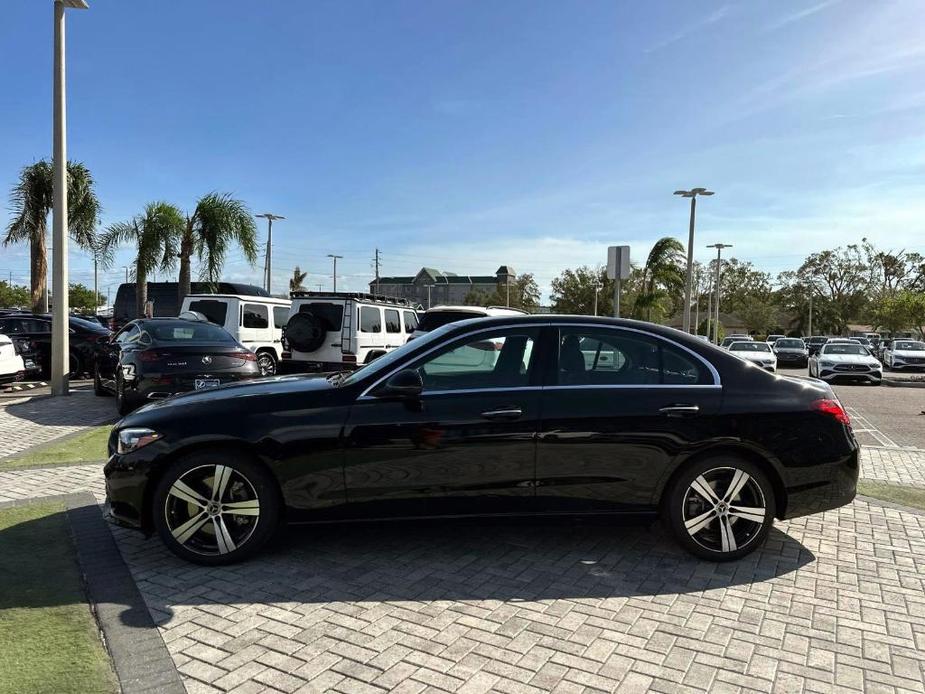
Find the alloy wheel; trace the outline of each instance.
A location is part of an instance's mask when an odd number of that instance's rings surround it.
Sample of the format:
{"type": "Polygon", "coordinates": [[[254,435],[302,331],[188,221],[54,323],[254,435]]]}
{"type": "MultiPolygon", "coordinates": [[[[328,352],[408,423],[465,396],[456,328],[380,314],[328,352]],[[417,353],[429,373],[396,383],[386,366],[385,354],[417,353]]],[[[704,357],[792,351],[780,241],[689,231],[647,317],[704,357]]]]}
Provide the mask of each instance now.
{"type": "Polygon", "coordinates": [[[164,505],[164,511],[167,528],[175,541],[191,552],[207,556],[222,555],[232,552],[246,544],[253,534],[260,517],[260,501],[253,485],[241,472],[227,465],[218,464],[195,467],[180,475],[168,489],[164,505]]]}
{"type": "Polygon", "coordinates": [[[272,356],[264,352],[258,355],[257,359],[257,363],[261,376],[271,376],[276,374],[276,363],[272,356]]]}
{"type": "Polygon", "coordinates": [[[741,469],[730,467],[718,467],[706,471],[693,480],[682,498],[682,519],[685,529],[695,543],[710,552],[729,553],[745,547],[758,537],[766,521],[767,513],[765,497],[757,480],[741,469]]]}

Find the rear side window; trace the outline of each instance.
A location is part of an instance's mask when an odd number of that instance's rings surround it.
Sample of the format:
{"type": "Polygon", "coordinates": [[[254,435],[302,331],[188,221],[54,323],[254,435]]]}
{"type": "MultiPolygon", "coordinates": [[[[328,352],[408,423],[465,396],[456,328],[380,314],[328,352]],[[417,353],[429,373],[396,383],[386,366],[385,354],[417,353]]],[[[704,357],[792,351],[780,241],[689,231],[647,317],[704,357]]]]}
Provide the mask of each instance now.
{"type": "Polygon", "coordinates": [[[246,328],[251,328],[258,329],[267,328],[269,324],[268,308],[264,305],[256,304],[244,304],[242,311],[242,326],[246,328]]]}
{"type": "Polygon", "coordinates": [[[712,375],[701,362],[687,352],[648,335],[611,330],[575,328],[560,331],[557,384],[562,385],[616,385],[637,386],[656,385],[713,385],[712,375]]]}
{"type": "Polygon", "coordinates": [[[426,311],[420,321],[419,328],[424,331],[430,331],[448,324],[458,321],[474,318],[485,315],[484,313],[465,311],[426,311]]]}
{"type": "Polygon", "coordinates": [[[282,328],[287,324],[288,320],[289,308],[285,306],[274,306],[273,309],[274,326],[277,328],[282,328]]]}
{"type": "Polygon", "coordinates": [[[227,314],[228,304],[225,302],[214,300],[197,300],[190,302],[189,310],[203,314],[209,322],[219,325],[224,326],[227,314]]]}
{"type": "Polygon", "coordinates": [[[417,314],[411,311],[404,311],[403,313],[405,333],[412,333],[416,329],[418,322],[417,314]]]}
{"type": "Polygon", "coordinates": [[[325,324],[327,331],[341,331],[342,325],[344,308],[343,304],[316,302],[300,304],[298,313],[310,313],[320,319],[325,324]]]}
{"type": "Polygon", "coordinates": [[[382,325],[381,312],[378,307],[362,306],[360,309],[360,332],[367,333],[378,333],[382,331],[382,325]]]}
{"type": "Polygon", "coordinates": [[[400,316],[399,311],[392,309],[385,309],[384,313],[385,317],[386,333],[400,333],[401,331],[400,316]]]}

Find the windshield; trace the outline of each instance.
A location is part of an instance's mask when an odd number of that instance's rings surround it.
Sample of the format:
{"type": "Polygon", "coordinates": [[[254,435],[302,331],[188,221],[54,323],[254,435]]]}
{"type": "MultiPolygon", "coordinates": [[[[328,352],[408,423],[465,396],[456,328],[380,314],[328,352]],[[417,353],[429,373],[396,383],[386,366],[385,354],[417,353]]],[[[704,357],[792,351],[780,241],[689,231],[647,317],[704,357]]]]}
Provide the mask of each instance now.
{"type": "Polygon", "coordinates": [[[802,340],[798,339],[780,339],[774,344],[778,348],[783,348],[788,349],[792,348],[803,349],[805,346],[802,340]]]}
{"type": "Polygon", "coordinates": [[[417,329],[420,331],[430,331],[445,325],[463,320],[479,317],[480,313],[469,311],[447,310],[441,310],[437,311],[427,311],[421,319],[417,329]]]}
{"type": "Polygon", "coordinates": [[[916,351],[925,351],[925,343],[916,341],[904,341],[900,342],[896,342],[894,348],[895,350],[916,351]]]}
{"type": "Polygon", "coordinates": [[[411,342],[407,342],[403,345],[374,360],[371,364],[364,365],[338,381],[337,385],[349,385],[355,383],[359,380],[376,373],[384,372],[400,361],[412,350],[440,341],[445,333],[451,329],[452,325],[445,325],[423,335],[411,342]]]}
{"type": "Polygon", "coordinates": [[[730,347],[730,351],[740,351],[763,352],[770,352],[771,350],[770,346],[766,343],[762,342],[735,342],[730,347]]]}
{"type": "Polygon", "coordinates": [[[823,347],[822,354],[829,355],[854,355],[869,356],[868,350],[860,344],[854,343],[832,343],[823,347]]]}
{"type": "Polygon", "coordinates": [[[826,337],[813,337],[809,338],[808,342],[812,344],[819,344],[824,343],[829,339],[826,337]]]}

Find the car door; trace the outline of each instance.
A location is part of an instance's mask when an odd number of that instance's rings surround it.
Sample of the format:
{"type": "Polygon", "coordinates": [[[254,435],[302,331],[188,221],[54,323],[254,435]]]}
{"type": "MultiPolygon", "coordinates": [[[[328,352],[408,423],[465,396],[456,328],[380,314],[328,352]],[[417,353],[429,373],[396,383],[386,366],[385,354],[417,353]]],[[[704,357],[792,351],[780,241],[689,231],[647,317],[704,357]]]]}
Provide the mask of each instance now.
{"type": "Polygon", "coordinates": [[[349,504],[354,514],[366,516],[484,514],[525,511],[532,505],[535,458],[535,437],[539,420],[539,389],[535,367],[538,327],[507,327],[477,331],[441,346],[405,365],[420,372],[425,387],[419,398],[391,397],[383,394],[384,378],[358,399],[352,408],[345,428],[345,477],[349,504]]]}
{"type": "Polygon", "coordinates": [[[709,363],[682,345],[644,331],[597,325],[562,325],[553,329],[549,341],[555,358],[549,360],[545,384],[540,397],[542,414],[537,451],[536,507],[542,512],[613,511],[650,511],[654,489],[672,465],[675,458],[711,436],[723,395],[718,375],[709,363]]]}

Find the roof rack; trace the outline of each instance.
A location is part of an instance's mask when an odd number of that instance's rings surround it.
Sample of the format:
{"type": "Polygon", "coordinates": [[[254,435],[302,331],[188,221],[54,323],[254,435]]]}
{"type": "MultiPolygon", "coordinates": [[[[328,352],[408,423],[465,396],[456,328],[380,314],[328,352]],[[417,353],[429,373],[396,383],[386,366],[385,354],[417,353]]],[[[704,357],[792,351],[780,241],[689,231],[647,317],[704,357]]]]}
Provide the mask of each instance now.
{"type": "Polygon", "coordinates": [[[369,293],[357,292],[337,292],[315,291],[291,291],[289,297],[293,299],[300,298],[327,298],[348,299],[380,303],[388,303],[417,309],[421,307],[420,303],[404,298],[369,293]]]}

